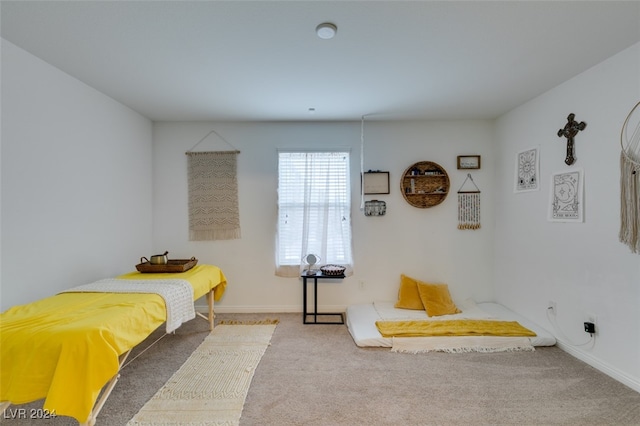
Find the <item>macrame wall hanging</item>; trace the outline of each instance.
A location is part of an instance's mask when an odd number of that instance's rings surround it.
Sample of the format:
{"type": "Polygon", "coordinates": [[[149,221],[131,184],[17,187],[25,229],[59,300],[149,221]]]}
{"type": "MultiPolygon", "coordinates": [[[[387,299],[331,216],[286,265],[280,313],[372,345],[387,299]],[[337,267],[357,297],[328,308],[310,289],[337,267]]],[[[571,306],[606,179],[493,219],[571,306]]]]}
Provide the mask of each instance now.
{"type": "Polygon", "coordinates": [[[640,101],[630,112],[623,125],[621,133],[621,152],[620,159],[621,175],[620,179],[621,195],[621,217],[619,239],[631,249],[632,253],[640,253],[640,112],[640,101]]]}
{"type": "Polygon", "coordinates": [[[186,152],[188,161],[189,241],[240,239],[240,225],[238,201],[237,170],[237,155],[241,152],[236,150],[226,151],[192,152],[193,149],[210,135],[214,133],[226,143],[231,145],[215,131],[211,131],[190,150],[186,152]]]}
{"type": "Polygon", "coordinates": [[[476,230],[481,227],[480,218],[480,214],[481,210],[480,205],[480,194],[481,192],[475,183],[470,173],[469,173],[458,191],[458,229],[465,230],[476,230]],[[463,190],[464,186],[469,180],[475,188],[475,190],[463,190]]]}

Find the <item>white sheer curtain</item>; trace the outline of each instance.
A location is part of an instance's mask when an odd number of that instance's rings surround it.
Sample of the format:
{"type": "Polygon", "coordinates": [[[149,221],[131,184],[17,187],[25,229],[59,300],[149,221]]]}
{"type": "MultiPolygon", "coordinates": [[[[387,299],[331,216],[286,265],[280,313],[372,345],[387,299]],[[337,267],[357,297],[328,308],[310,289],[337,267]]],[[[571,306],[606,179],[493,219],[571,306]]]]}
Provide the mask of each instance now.
{"type": "Polygon", "coordinates": [[[345,275],[352,275],[351,219],[350,214],[350,153],[345,150],[325,152],[304,152],[278,151],[278,228],[276,242],[276,275],[287,277],[298,277],[303,266],[302,257],[311,253],[321,256],[321,264],[338,264],[346,267],[345,275]]]}

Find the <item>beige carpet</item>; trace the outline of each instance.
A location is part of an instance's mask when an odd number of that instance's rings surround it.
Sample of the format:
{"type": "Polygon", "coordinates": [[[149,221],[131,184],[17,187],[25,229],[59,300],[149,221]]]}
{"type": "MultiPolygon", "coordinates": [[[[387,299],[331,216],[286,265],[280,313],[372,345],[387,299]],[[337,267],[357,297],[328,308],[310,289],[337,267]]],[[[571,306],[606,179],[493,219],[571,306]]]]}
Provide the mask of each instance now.
{"type": "MultiPolygon", "coordinates": [[[[640,426],[640,394],[556,347],[540,348],[533,352],[465,353],[456,354],[436,353],[407,354],[391,352],[389,348],[358,348],[344,325],[304,325],[301,313],[270,313],[269,317],[278,318],[279,322],[253,376],[240,417],[239,426],[524,426],[552,425],[573,426],[640,426]]],[[[210,334],[207,321],[194,319],[157,343],[123,370],[121,378],[97,419],[96,426],[125,426],[187,360],[194,351],[210,334]]],[[[70,426],[78,423],[69,417],[59,416],[51,419],[0,419],[1,426],[70,426]]],[[[264,320],[266,313],[218,313],[215,325],[237,321],[247,322],[264,320]]],[[[160,327],[130,355],[130,359],[163,334],[164,328],[160,327]]],[[[41,401],[12,407],[25,409],[26,413],[42,408],[41,401]]]]}
{"type": "Polygon", "coordinates": [[[231,325],[218,325],[172,377],[168,381],[142,408],[128,423],[129,426],[190,425],[238,425],[246,397],[256,368],[269,344],[276,326],[275,324],[250,324],[235,323],[231,325]]]}

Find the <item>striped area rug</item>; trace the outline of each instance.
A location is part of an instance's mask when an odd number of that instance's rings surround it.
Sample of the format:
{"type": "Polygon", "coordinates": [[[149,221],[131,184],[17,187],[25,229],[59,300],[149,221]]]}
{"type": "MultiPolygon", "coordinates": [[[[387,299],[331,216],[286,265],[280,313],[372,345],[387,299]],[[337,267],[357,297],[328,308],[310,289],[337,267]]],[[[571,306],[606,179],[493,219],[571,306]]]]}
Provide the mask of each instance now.
{"type": "Polygon", "coordinates": [[[168,381],[142,408],[128,423],[128,426],[211,425],[238,425],[248,390],[255,371],[270,341],[278,320],[246,325],[242,323],[218,325],[172,377],[168,381]]]}

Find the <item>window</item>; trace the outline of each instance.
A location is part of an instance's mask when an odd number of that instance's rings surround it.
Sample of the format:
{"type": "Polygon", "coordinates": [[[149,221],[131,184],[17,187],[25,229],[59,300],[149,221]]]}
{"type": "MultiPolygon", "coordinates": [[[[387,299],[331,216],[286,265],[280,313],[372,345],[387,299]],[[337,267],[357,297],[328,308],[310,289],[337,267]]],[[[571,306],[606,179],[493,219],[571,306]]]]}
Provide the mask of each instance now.
{"type": "Polygon", "coordinates": [[[320,256],[323,264],[338,264],[347,267],[347,274],[351,274],[352,258],[351,248],[350,187],[350,156],[348,151],[333,152],[289,152],[279,151],[278,156],[278,222],[276,258],[276,275],[292,277],[299,276],[303,256],[312,253],[320,256]]]}

